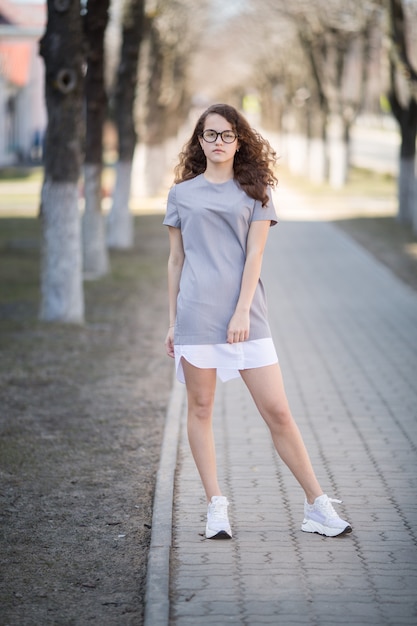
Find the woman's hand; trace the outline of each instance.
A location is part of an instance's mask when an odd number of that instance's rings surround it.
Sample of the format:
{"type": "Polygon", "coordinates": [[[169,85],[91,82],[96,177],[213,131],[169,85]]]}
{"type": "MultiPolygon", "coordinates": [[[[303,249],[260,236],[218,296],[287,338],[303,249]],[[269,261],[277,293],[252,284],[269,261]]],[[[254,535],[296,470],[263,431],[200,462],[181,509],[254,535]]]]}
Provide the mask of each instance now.
{"type": "Polygon", "coordinates": [[[249,312],[241,312],[235,311],[229,323],[227,331],[227,343],[234,343],[246,341],[249,337],[250,321],[249,312]]]}
{"type": "Polygon", "coordinates": [[[167,355],[173,358],[175,357],[174,348],[174,327],[172,326],[173,327],[169,327],[165,342],[165,344],[167,355]]]}

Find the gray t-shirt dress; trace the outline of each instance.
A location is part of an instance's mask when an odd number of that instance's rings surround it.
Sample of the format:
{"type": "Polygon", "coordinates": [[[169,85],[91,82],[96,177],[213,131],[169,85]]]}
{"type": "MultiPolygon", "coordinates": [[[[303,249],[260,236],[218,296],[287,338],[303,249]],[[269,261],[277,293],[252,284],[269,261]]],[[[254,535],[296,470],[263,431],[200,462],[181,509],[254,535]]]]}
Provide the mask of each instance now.
{"type": "MultiPolygon", "coordinates": [[[[246,254],[246,243],[251,221],[269,220],[272,226],[277,223],[277,217],[269,189],[270,202],[263,208],[261,202],[249,197],[234,179],[221,184],[210,183],[202,174],[190,180],[174,185],[169,191],[166,214],[163,224],[181,229],[185,257],[181,275],[177,305],[177,313],[174,335],[176,357],[187,356],[183,349],[189,346],[194,355],[199,354],[197,367],[216,367],[218,371],[228,364],[224,349],[231,349],[232,355],[245,349],[245,343],[252,353],[258,347],[259,358],[255,359],[259,366],[277,361],[267,317],[267,305],[262,280],[258,282],[250,312],[250,333],[248,341],[235,344],[227,344],[227,327],[234,312],[239,295],[246,254]],[[223,347],[218,362],[213,361],[213,347],[219,344],[223,347]],[[204,346],[210,346],[208,364],[204,362],[204,346]],[[272,357],[270,348],[264,351],[267,344],[273,348],[272,357]]],[[[237,362],[238,369],[246,369],[244,359],[237,362]]],[[[236,360],[232,358],[231,369],[236,369],[236,360]]],[[[235,373],[230,372],[222,379],[234,377],[235,373]]]]}

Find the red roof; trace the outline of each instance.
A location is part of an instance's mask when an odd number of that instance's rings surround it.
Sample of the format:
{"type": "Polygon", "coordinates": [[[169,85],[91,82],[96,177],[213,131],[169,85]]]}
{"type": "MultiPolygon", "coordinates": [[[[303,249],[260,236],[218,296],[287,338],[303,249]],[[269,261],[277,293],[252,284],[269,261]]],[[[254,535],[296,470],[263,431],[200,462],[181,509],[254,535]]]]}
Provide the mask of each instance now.
{"type": "Polygon", "coordinates": [[[17,86],[22,87],[28,83],[29,75],[32,46],[30,42],[18,40],[0,41],[0,75],[5,76],[8,81],[17,86]]]}
{"type": "Polygon", "coordinates": [[[39,2],[38,4],[28,3],[13,3],[9,0],[0,0],[0,24],[3,24],[7,29],[8,24],[18,31],[15,36],[7,36],[0,39],[0,75],[4,76],[8,81],[17,86],[21,87],[27,84],[29,77],[31,58],[33,51],[33,45],[37,38],[24,36],[19,37],[19,27],[44,28],[46,23],[46,2],[39,2]]]}

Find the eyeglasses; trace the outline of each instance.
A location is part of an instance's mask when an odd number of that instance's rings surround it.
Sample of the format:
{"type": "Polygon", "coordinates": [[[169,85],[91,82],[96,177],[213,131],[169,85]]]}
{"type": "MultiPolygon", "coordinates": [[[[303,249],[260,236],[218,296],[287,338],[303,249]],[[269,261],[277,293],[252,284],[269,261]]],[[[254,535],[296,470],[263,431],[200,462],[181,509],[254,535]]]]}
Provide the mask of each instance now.
{"type": "Polygon", "coordinates": [[[237,138],[237,134],[233,131],[227,130],[220,132],[211,129],[207,129],[201,134],[204,140],[209,143],[214,143],[217,139],[219,135],[223,142],[227,144],[233,143],[237,138]]]}

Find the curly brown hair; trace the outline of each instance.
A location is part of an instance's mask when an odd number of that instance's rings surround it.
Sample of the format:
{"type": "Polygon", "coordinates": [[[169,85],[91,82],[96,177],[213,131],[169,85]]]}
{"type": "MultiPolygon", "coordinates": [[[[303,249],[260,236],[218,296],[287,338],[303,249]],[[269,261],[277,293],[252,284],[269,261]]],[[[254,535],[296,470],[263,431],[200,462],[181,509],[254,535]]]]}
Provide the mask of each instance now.
{"type": "Polygon", "coordinates": [[[181,182],[192,179],[205,171],[206,167],[206,158],[200,146],[199,139],[202,135],[206,119],[210,114],[217,114],[225,118],[231,125],[234,132],[238,135],[239,145],[239,150],[234,157],[234,178],[244,190],[248,196],[256,200],[260,200],[265,207],[269,200],[267,192],[267,186],[274,187],[278,182],[273,170],[276,159],[276,154],[268,141],[251,128],[246,119],[232,106],[225,104],[213,104],[199,118],[190,139],[185,145],[179,156],[179,162],[175,169],[175,183],[181,182]]]}

